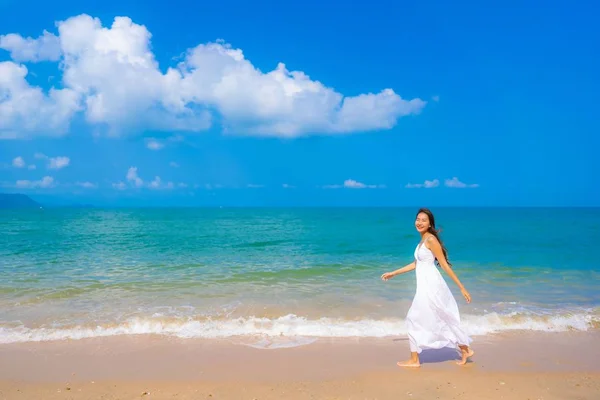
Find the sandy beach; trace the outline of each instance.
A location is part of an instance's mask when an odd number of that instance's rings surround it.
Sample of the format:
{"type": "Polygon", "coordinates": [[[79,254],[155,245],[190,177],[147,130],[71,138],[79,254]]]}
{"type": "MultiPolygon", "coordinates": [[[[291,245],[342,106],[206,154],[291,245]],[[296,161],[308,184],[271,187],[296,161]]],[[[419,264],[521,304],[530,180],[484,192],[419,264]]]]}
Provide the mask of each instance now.
{"type": "Polygon", "coordinates": [[[525,333],[477,338],[474,361],[463,367],[454,365],[454,352],[442,350],[422,354],[423,366],[416,370],[399,369],[394,363],[407,355],[407,341],[400,337],[393,339],[320,340],[309,345],[291,348],[259,349],[244,345],[243,340],[185,340],[151,336],[98,338],[70,341],[0,345],[0,395],[2,399],[124,399],[144,398],[165,399],[398,399],[597,399],[600,395],[600,335],[594,331],[561,333],[525,333]]]}

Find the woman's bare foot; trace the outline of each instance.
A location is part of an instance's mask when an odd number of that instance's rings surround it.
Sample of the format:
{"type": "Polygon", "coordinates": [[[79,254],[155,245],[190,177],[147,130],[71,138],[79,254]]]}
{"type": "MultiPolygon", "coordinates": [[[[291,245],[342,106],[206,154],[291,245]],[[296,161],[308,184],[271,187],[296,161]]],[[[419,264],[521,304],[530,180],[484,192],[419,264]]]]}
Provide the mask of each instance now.
{"type": "Polygon", "coordinates": [[[461,348],[461,352],[462,356],[461,360],[456,363],[459,365],[464,365],[467,363],[468,359],[474,355],[474,351],[470,348],[461,348]]]}
{"type": "Polygon", "coordinates": [[[420,362],[411,359],[403,362],[398,362],[397,365],[401,367],[409,367],[416,368],[420,367],[420,362]]]}

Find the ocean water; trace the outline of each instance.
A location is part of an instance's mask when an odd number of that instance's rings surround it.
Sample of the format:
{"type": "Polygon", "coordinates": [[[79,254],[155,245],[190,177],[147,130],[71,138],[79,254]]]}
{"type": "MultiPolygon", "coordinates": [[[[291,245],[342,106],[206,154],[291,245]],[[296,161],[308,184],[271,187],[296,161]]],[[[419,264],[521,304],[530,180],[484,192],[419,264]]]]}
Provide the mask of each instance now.
{"type": "MultiPolygon", "coordinates": [[[[153,334],[182,338],[225,338],[263,348],[299,345],[326,337],[396,337],[405,335],[404,319],[415,291],[414,272],[382,282],[379,275],[410,263],[419,238],[413,224],[416,208],[243,209],[58,209],[0,211],[0,343],[76,339],[99,336],[153,334]]],[[[518,330],[555,331],[599,329],[600,323],[600,264],[595,250],[600,242],[600,209],[544,209],[442,208],[433,210],[455,271],[474,299],[467,305],[453,281],[444,275],[458,302],[464,327],[475,339],[481,335],[518,330]]]]}

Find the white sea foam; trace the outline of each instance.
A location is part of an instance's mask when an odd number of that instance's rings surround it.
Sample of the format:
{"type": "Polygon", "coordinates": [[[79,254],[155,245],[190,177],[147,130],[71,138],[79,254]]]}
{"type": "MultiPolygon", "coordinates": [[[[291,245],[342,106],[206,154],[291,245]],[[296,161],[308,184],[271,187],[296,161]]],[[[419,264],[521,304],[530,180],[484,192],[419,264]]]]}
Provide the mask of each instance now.
{"type": "MultiPolygon", "coordinates": [[[[181,338],[244,338],[243,343],[263,348],[273,348],[307,344],[318,338],[376,338],[400,336],[406,334],[405,324],[403,319],[366,319],[350,320],[327,318],[309,319],[291,314],[274,319],[253,317],[229,319],[214,319],[210,318],[196,319],[186,319],[134,318],[122,323],[52,327],[29,327],[12,323],[0,323],[0,343],[39,342],[44,341],[67,340],[124,335],[136,335],[153,334],[181,338]],[[282,338],[279,342],[271,338],[282,338]]],[[[506,314],[490,313],[483,315],[463,315],[462,319],[465,330],[472,336],[508,331],[526,330],[533,331],[559,332],[572,330],[585,331],[596,328],[600,323],[600,317],[595,311],[545,315],[525,313],[514,313],[506,314]]]]}

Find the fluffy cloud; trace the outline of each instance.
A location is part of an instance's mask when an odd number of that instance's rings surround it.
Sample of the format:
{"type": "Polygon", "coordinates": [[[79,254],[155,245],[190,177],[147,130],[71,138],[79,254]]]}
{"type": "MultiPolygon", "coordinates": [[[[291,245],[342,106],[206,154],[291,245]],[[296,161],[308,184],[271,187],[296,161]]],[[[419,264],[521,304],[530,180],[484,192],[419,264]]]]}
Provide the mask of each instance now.
{"type": "Polygon", "coordinates": [[[70,164],[70,160],[69,157],[58,157],[54,158],[50,158],[49,161],[48,168],[51,169],[61,169],[68,166],[70,164]]]}
{"type": "Polygon", "coordinates": [[[173,161],[169,163],[169,166],[173,168],[178,168],[181,166],[176,162],[173,161]]]}
{"type": "Polygon", "coordinates": [[[135,187],[142,187],[144,183],[142,179],[138,176],[137,167],[130,167],[127,172],[126,177],[127,181],[131,182],[135,187]]]}
{"type": "Polygon", "coordinates": [[[40,180],[35,181],[25,180],[19,180],[15,183],[17,188],[27,189],[42,188],[50,188],[54,186],[54,178],[49,176],[45,176],[40,180]]]}
{"type": "Polygon", "coordinates": [[[12,160],[12,166],[16,168],[24,168],[26,164],[24,160],[20,155],[12,160]]]}
{"type": "Polygon", "coordinates": [[[79,15],[57,23],[58,35],[45,32],[38,39],[24,38],[15,33],[0,37],[0,47],[9,51],[13,60],[18,62],[61,61],[62,89],[53,88],[46,94],[26,82],[27,67],[11,62],[0,63],[0,95],[0,111],[0,137],[21,137],[42,127],[61,135],[67,130],[69,122],[76,112],[83,111],[88,122],[106,129],[107,133],[115,135],[146,129],[195,132],[209,129],[215,115],[227,133],[290,137],[322,133],[338,134],[394,128],[399,118],[419,113],[426,104],[422,99],[403,99],[389,87],[378,92],[346,96],[298,71],[290,71],[282,62],[269,72],[259,71],[244,55],[242,51],[222,42],[202,44],[188,50],[180,63],[162,72],[151,50],[151,35],[145,26],[137,24],[127,17],[116,17],[110,27],[104,27],[99,19],[86,15],[79,15]]]}
{"type": "MultiPolygon", "coordinates": [[[[467,184],[459,181],[457,177],[453,177],[452,179],[445,179],[444,184],[446,187],[455,188],[476,188],[480,186],[477,184],[467,184]]],[[[410,183],[405,186],[407,188],[435,188],[439,186],[441,182],[437,179],[432,180],[427,180],[423,183],[414,184],[410,183]]]]}
{"type": "Polygon", "coordinates": [[[61,55],[60,38],[44,30],[43,35],[36,39],[30,37],[24,38],[17,34],[0,35],[0,48],[9,51],[12,59],[18,62],[37,62],[46,60],[53,61],[58,61],[61,55]]]}
{"type": "Polygon", "coordinates": [[[274,70],[264,73],[254,67],[244,56],[242,51],[221,42],[200,45],[189,51],[185,60],[179,67],[183,77],[181,84],[184,100],[213,106],[223,115],[227,129],[240,133],[292,137],[315,132],[342,133],[392,128],[399,117],[419,112],[425,104],[421,99],[404,100],[391,89],[386,89],[376,94],[370,93],[348,98],[317,81],[311,80],[309,76],[300,71],[290,71],[280,62],[274,70]]]}
{"type": "Polygon", "coordinates": [[[96,184],[86,181],[82,182],[77,182],[75,185],[85,189],[95,189],[97,188],[97,184],[96,184]]]}
{"type": "Polygon", "coordinates": [[[414,184],[410,183],[406,184],[406,188],[434,188],[439,186],[440,182],[437,178],[433,180],[427,180],[423,183],[414,184]]]}
{"type": "Polygon", "coordinates": [[[154,180],[147,186],[151,189],[157,190],[162,189],[172,189],[176,186],[171,182],[167,182],[164,185],[160,176],[155,176],[154,180]]]}
{"type": "Polygon", "coordinates": [[[324,188],[329,189],[337,189],[341,188],[356,189],[363,189],[367,188],[371,189],[380,188],[384,188],[387,186],[383,185],[379,185],[367,184],[351,179],[348,179],[344,181],[343,185],[325,185],[324,188]]]}
{"type": "Polygon", "coordinates": [[[58,89],[53,88],[46,94],[38,87],[31,87],[25,78],[28,73],[27,67],[8,61],[0,62],[0,139],[11,139],[36,135],[60,135],[67,132],[72,117],[79,109],[79,94],[70,88],[58,89]]]}
{"type": "Polygon", "coordinates": [[[37,168],[35,164],[26,165],[26,163],[23,157],[19,156],[13,159],[11,165],[15,168],[23,168],[28,167],[26,168],[30,170],[34,170],[37,168]]]}
{"type": "MultiPolygon", "coordinates": [[[[173,182],[163,182],[160,176],[155,176],[153,180],[147,183],[139,176],[137,167],[130,167],[126,174],[126,181],[129,182],[131,187],[140,188],[146,188],[154,190],[165,189],[174,189],[176,186],[173,182]]],[[[113,188],[119,190],[124,190],[128,187],[127,183],[121,181],[113,184],[112,185],[113,188]]],[[[187,185],[183,183],[180,183],[176,187],[183,188],[187,187],[187,185]]]]}
{"type": "Polygon", "coordinates": [[[146,143],[147,148],[151,150],[159,150],[163,148],[164,148],[164,144],[161,143],[156,140],[152,139],[146,143]]]}
{"type": "Polygon", "coordinates": [[[349,188],[365,188],[368,186],[363,183],[353,180],[349,179],[344,182],[344,187],[349,188]]]}
{"type": "Polygon", "coordinates": [[[70,158],[65,156],[51,157],[41,153],[37,153],[33,156],[37,159],[42,159],[47,161],[47,169],[61,169],[66,167],[70,165],[70,158]]]}
{"type": "Polygon", "coordinates": [[[150,188],[156,189],[160,188],[161,184],[161,178],[158,176],[155,177],[155,178],[149,185],[150,188]]]}
{"type": "Polygon", "coordinates": [[[453,177],[452,179],[446,179],[445,182],[445,186],[452,188],[476,188],[480,186],[477,184],[467,184],[460,181],[457,177],[453,177]]]}

